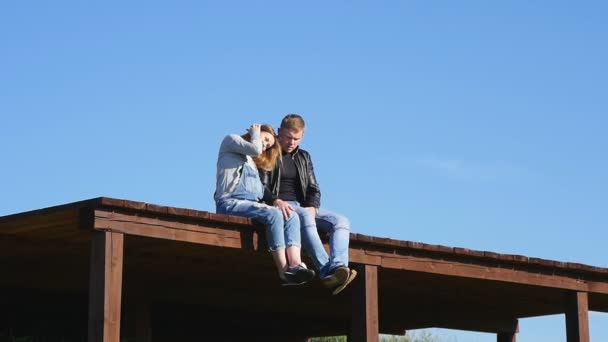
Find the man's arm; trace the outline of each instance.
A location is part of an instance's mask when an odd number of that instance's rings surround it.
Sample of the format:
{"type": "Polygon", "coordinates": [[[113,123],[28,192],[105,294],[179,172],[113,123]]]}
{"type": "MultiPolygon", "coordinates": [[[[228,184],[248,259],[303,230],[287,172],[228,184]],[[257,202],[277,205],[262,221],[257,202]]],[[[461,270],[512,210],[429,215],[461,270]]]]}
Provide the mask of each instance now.
{"type": "Polygon", "coordinates": [[[317,209],[320,207],[320,199],[321,195],[320,188],[319,184],[317,182],[312,161],[310,154],[306,151],[305,158],[306,166],[307,170],[306,175],[308,178],[308,185],[306,189],[306,201],[301,205],[304,207],[313,207],[317,209]]]}

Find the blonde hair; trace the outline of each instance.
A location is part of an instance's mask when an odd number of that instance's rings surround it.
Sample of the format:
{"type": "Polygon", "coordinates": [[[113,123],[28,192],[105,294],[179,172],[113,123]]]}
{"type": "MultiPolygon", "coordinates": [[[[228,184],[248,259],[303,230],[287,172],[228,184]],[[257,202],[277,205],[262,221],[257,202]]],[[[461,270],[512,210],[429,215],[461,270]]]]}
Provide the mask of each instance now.
{"type": "Polygon", "coordinates": [[[300,115],[296,114],[287,114],[282,120],[281,122],[280,129],[294,130],[299,131],[303,131],[305,127],[305,123],[303,119],[300,115]]]}
{"type": "MultiPolygon", "coordinates": [[[[278,160],[281,155],[281,148],[278,142],[278,138],[274,130],[271,125],[265,124],[261,124],[261,132],[266,132],[271,134],[274,138],[274,144],[266,149],[262,154],[257,157],[253,158],[255,163],[258,168],[266,171],[270,171],[274,169],[278,160]]],[[[246,141],[251,141],[251,137],[249,133],[242,136],[246,141]]]]}

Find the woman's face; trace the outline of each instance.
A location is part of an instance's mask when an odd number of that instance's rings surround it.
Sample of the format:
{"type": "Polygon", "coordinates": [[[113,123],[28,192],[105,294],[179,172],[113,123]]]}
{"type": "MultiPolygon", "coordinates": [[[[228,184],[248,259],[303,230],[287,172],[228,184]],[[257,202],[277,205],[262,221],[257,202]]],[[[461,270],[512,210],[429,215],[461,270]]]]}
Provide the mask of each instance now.
{"type": "Polygon", "coordinates": [[[269,148],[271,147],[275,144],[275,140],[274,136],[270,133],[263,131],[261,133],[261,138],[263,147],[263,151],[265,151],[269,148]]]}

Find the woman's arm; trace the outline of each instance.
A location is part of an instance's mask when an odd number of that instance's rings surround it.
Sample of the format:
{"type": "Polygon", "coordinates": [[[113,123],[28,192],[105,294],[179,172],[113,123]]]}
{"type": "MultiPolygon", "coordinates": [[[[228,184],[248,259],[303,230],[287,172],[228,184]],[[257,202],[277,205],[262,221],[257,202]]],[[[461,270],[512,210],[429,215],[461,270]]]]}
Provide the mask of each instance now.
{"type": "Polygon", "coordinates": [[[226,152],[230,152],[237,153],[250,156],[255,157],[259,156],[263,151],[261,137],[260,124],[253,124],[249,129],[249,134],[251,138],[250,142],[244,139],[240,136],[236,134],[232,134],[227,136],[222,143],[222,151],[226,152]]]}

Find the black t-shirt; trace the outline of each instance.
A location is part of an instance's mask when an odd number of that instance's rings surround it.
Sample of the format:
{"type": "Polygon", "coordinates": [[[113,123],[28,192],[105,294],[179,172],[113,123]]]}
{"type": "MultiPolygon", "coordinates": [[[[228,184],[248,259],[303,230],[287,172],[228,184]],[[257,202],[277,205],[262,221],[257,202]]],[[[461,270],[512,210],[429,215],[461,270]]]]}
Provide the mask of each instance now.
{"type": "Polygon", "coordinates": [[[292,155],[289,153],[284,153],[282,157],[281,174],[279,192],[278,197],[285,201],[297,201],[301,202],[302,198],[303,198],[302,193],[301,186],[297,170],[292,155]]]}

